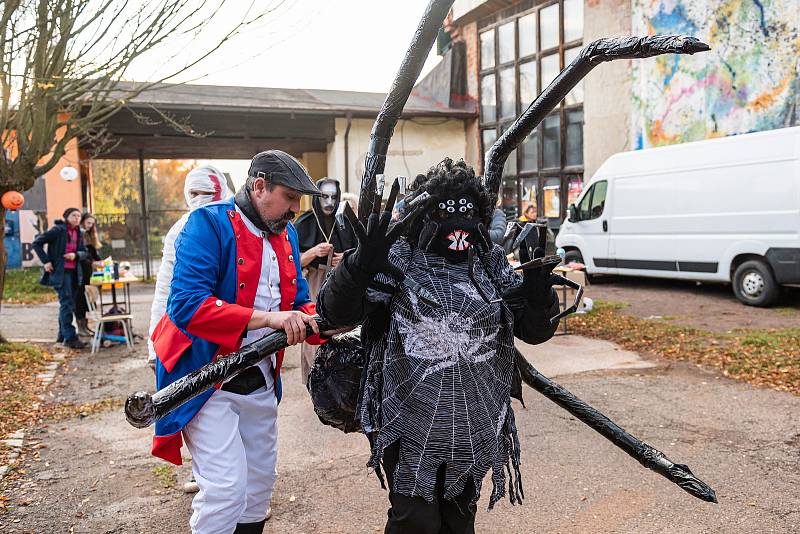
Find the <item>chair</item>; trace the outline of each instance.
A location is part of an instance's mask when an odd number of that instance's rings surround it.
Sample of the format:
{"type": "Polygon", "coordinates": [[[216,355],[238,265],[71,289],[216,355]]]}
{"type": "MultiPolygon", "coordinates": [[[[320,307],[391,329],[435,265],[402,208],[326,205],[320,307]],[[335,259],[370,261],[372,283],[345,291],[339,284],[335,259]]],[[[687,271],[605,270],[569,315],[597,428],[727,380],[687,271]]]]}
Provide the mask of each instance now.
{"type": "Polygon", "coordinates": [[[92,319],[96,322],[95,331],[92,341],[91,350],[91,354],[97,352],[101,343],[104,326],[107,323],[118,321],[122,323],[126,342],[129,351],[133,351],[133,337],[132,316],[130,313],[120,314],[110,314],[104,315],[98,308],[98,303],[100,296],[99,290],[95,286],[85,285],[85,293],[88,313],[92,319]]]}

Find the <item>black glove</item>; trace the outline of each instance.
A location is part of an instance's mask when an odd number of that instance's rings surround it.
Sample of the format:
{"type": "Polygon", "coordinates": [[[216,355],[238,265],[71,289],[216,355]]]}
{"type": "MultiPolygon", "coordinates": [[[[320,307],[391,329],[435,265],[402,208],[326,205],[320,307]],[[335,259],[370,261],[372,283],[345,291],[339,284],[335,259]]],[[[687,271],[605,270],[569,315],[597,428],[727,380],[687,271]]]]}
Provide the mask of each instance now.
{"type": "Polygon", "coordinates": [[[427,197],[418,201],[412,201],[407,207],[407,212],[403,219],[390,226],[393,207],[399,191],[399,181],[395,179],[383,212],[379,213],[379,201],[373,212],[368,215],[366,229],[350,207],[346,204],[344,211],[351,224],[357,240],[357,246],[356,251],[351,258],[347,258],[347,267],[357,272],[360,277],[373,277],[376,273],[388,270],[388,255],[392,245],[403,233],[427,204],[427,197]]]}
{"type": "Polygon", "coordinates": [[[356,221],[353,225],[357,240],[357,248],[353,256],[352,265],[365,275],[371,276],[379,272],[386,270],[389,250],[400,234],[391,234],[387,233],[391,217],[391,212],[385,211],[380,214],[372,213],[368,218],[366,230],[360,221],[356,221]]]}
{"type": "MultiPolygon", "coordinates": [[[[552,287],[560,282],[560,277],[551,271],[561,262],[560,261],[543,261],[539,266],[523,268],[523,283],[502,295],[512,309],[519,309],[525,306],[526,304],[534,308],[550,308],[556,297],[552,287]]],[[[544,258],[544,249],[538,246],[531,252],[527,242],[523,242],[519,249],[520,262],[523,265],[531,261],[531,255],[535,259],[544,258]]]]}

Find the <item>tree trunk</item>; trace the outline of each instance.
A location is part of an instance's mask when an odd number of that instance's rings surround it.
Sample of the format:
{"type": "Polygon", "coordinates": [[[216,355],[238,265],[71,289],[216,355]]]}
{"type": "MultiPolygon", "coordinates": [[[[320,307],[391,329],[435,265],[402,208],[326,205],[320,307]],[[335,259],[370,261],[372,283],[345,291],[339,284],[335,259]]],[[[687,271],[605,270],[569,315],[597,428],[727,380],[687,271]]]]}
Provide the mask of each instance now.
{"type": "MultiPolygon", "coordinates": [[[[3,229],[3,238],[0,242],[0,312],[2,309],[2,299],[4,295],[5,276],[6,272],[7,254],[5,248],[4,238],[5,236],[5,208],[0,204],[0,225],[3,229]]],[[[6,339],[0,330],[0,343],[5,343],[6,339]]]]}

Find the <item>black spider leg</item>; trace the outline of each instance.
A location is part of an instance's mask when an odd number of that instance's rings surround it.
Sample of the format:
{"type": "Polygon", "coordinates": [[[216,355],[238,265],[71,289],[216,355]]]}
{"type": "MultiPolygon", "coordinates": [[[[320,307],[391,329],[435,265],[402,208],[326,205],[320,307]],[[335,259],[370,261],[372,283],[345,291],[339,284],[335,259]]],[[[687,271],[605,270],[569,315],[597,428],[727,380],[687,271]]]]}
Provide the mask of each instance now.
{"type": "Polygon", "coordinates": [[[550,319],[550,324],[555,324],[562,318],[575,312],[576,312],[582,298],[584,291],[583,286],[576,282],[560,275],[552,275],[558,279],[558,284],[566,286],[576,290],[576,295],[572,305],[550,319]]]}
{"type": "Polygon", "coordinates": [[[434,237],[438,231],[439,227],[438,223],[432,220],[428,220],[423,227],[420,233],[418,245],[421,250],[429,251],[434,237]]]}

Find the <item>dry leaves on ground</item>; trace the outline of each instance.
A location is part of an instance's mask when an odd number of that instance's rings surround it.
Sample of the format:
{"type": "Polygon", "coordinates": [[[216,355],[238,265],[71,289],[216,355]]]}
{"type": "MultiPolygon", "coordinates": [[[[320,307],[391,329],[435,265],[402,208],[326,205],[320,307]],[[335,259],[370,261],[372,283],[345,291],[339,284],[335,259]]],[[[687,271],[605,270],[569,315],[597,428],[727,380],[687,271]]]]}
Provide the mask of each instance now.
{"type": "Polygon", "coordinates": [[[35,375],[43,372],[45,364],[50,360],[51,356],[46,352],[31,344],[13,343],[0,343],[0,438],[4,438],[9,434],[23,428],[38,417],[38,409],[40,402],[37,395],[42,389],[41,384],[35,375]]]}
{"type": "Polygon", "coordinates": [[[626,349],[638,352],[648,352],[662,357],[690,361],[718,369],[726,376],[800,395],[800,359],[797,354],[800,343],[800,328],[738,331],[723,334],[685,327],[677,327],[660,320],[642,319],[621,313],[622,304],[595,302],[595,309],[590,313],[570,319],[570,323],[577,334],[611,341],[626,349]]]}

